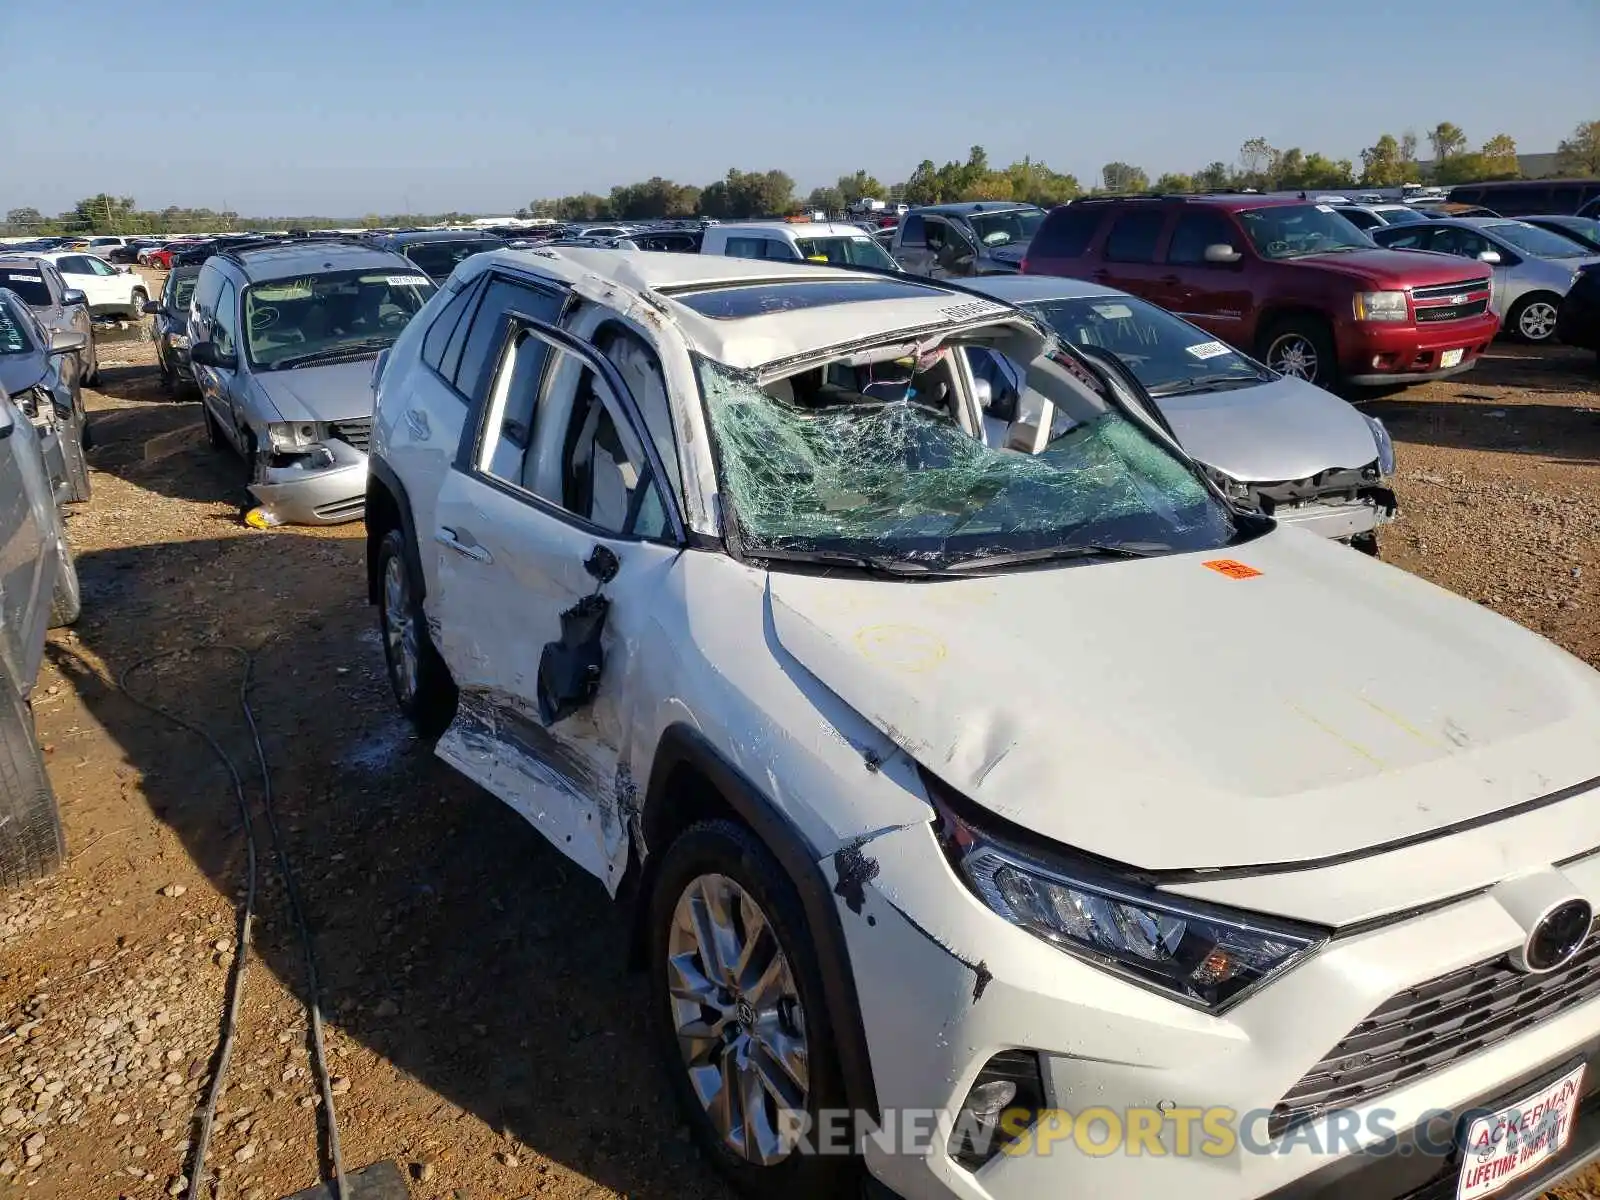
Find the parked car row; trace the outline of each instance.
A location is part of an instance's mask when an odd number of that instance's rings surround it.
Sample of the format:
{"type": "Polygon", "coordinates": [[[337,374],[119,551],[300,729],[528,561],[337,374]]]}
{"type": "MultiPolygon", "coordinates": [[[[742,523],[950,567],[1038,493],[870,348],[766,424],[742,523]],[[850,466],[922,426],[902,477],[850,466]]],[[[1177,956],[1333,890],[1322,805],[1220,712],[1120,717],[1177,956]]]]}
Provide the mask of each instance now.
{"type": "Polygon", "coordinates": [[[75,622],[81,606],[76,570],[65,529],[62,506],[88,500],[90,488],[85,456],[87,434],[80,391],[82,373],[77,365],[91,335],[70,327],[47,327],[24,298],[6,286],[6,268],[0,263],[0,784],[0,884],[10,887],[48,875],[62,861],[64,849],[59,811],[27,704],[43,657],[46,630],[75,622]]]}

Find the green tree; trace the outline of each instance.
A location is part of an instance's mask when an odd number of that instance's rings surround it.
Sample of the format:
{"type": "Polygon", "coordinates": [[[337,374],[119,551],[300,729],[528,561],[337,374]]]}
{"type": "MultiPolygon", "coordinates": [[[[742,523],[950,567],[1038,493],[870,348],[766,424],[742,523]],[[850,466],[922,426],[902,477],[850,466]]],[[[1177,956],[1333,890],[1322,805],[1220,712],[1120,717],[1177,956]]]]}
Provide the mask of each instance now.
{"type": "Polygon", "coordinates": [[[804,206],[809,210],[821,211],[831,214],[843,211],[847,203],[844,194],[838,186],[814,188],[808,195],[804,206]]]}
{"type": "Polygon", "coordinates": [[[1558,146],[1557,170],[1563,176],[1589,176],[1600,175],[1600,120],[1581,122],[1569,138],[1562,140],[1558,146]]]}
{"type": "Polygon", "coordinates": [[[1188,193],[1196,190],[1194,179],[1188,174],[1168,172],[1157,178],[1153,185],[1153,190],[1163,193],[1188,193]]]}
{"type": "Polygon", "coordinates": [[[1490,177],[1490,169],[1485,158],[1480,152],[1457,152],[1435,165],[1433,180],[1439,184],[1450,185],[1482,180],[1490,177]]]}
{"type": "Polygon", "coordinates": [[[1488,178],[1504,179],[1520,177],[1520,164],[1515,141],[1509,134],[1501,133],[1487,140],[1483,145],[1479,153],[1482,159],[1488,178]]]}
{"type": "Polygon", "coordinates": [[[1263,137],[1254,137],[1242,144],[1239,157],[1240,171],[1237,181],[1238,186],[1262,188],[1273,186],[1273,181],[1278,173],[1281,153],[1263,137]]]}
{"type": "Polygon", "coordinates": [[[1465,152],[1467,145],[1466,135],[1460,127],[1450,122],[1442,122],[1428,133],[1428,139],[1433,149],[1435,170],[1450,156],[1465,152]]]}
{"type": "Polygon", "coordinates": [[[921,206],[940,202],[942,198],[937,168],[931,159],[925,159],[917,167],[903,186],[904,202],[912,206],[921,206]]]}
{"type": "Polygon", "coordinates": [[[8,210],[6,217],[6,225],[25,228],[45,224],[45,219],[43,215],[38,209],[30,207],[21,207],[8,210]]]}
{"type": "Polygon", "coordinates": [[[1104,165],[1101,172],[1104,191],[1112,193],[1124,193],[1145,191],[1149,189],[1148,175],[1142,169],[1123,162],[1112,162],[1104,165]]]}
{"type": "Polygon", "coordinates": [[[1077,179],[1072,175],[1055,172],[1042,162],[1026,158],[1008,166],[1004,173],[1010,183],[1010,196],[1014,201],[1031,203],[1048,208],[1063,204],[1081,194],[1081,188],[1077,179]]]}
{"type": "Polygon", "coordinates": [[[1406,181],[1406,169],[1401,157],[1400,143],[1390,133],[1383,133],[1374,145],[1361,151],[1362,164],[1361,185],[1369,187],[1397,187],[1406,181]]]}
{"type": "Polygon", "coordinates": [[[69,212],[63,214],[63,219],[72,222],[79,228],[97,232],[106,231],[115,232],[123,225],[130,223],[135,209],[135,200],[131,197],[115,197],[102,193],[79,201],[69,212]]]}
{"type": "Polygon", "coordinates": [[[1195,174],[1194,181],[1197,190],[1206,191],[1221,191],[1234,185],[1233,171],[1221,160],[1210,163],[1195,174]]]}
{"type": "Polygon", "coordinates": [[[1421,174],[1417,156],[1418,146],[1418,136],[1413,130],[1406,130],[1402,135],[1400,142],[1400,160],[1404,176],[1403,182],[1419,182],[1421,174]]]}
{"type": "Polygon", "coordinates": [[[839,176],[834,190],[842,195],[844,203],[836,207],[841,209],[863,198],[884,199],[888,190],[873,176],[864,170],[859,170],[852,174],[839,176]]]}

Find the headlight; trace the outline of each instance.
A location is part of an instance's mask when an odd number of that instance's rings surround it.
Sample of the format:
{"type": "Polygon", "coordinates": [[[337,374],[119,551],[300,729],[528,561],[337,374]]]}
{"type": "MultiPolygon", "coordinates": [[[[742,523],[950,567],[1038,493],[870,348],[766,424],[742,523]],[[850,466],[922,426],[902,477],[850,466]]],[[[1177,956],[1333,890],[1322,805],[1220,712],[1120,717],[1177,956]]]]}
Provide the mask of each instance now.
{"type": "Polygon", "coordinates": [[[179,349],[187,349],[190,343],[187,335],[183,333],[173,332],[168,334],[168,343],[172,348],[179,349]]]}
{"type": "Polygon", "coordinates": [[[1327,937],[1323,931],[1169,896],[1120,878],[1097,866],[1052,862],[994,841],[941,805],[941,839],[956,871],[976,895],[998,915],[1066,952],[1176,1000],[1213,1012],[1231,1006],[1253,989],[1311,955],[1327,937]]]}
{"type": "Polygon", "coordinates": [[[1402,291],[1375,291],[1356,293],[1353,303],[1355,319],[1363,321],[1405,321],[1409,316],[1406,293],[1402,291]]]}
{"type": "Polygon", "coordinates": [[[1204,472],[1232,503],[1254,511],[1258,508],[1249,485],[1231,477],[1216,469],[1202,465],[1204,472]]]}
{"type": "Polygon", "coordinates": [[[1379,419],[1367,416],[1366,420],[1372,433],[1378,454],[1377,458],[1380,475],[1386,478],[1393,475],[1395,467],[1395,456],[1392,440],[1385,427],[1379,419]]]}
{"type": "Polygon", "coordinates": [[[269,425],[268,432],[271,449],[275,451],[288,451],[305,448],[316,444],[326,439],[326,428],[318,423],[296,422],[292,423],[276,423],[269,425]]]}

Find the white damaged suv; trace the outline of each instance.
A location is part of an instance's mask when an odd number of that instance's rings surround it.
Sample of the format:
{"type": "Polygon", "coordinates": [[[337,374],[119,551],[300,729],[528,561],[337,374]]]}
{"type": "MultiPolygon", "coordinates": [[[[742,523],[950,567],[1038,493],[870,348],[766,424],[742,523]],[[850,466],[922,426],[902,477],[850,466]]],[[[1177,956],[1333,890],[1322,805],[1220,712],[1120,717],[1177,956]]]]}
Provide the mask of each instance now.
{"type": "Polygon", "coordinates": [[[380,361],[367,502],[369,579],[396,697],[449,763],[503,799],[630,908],[663,1053],[698,1140],[736,1183],[762,1197],[1142,1197],[1531,1196],[1600,1152],[1600,675],[1528,631],[1414,577],[1262,516],[1237,512],[1120,385],[1021,311],[937,282],[722,257],[568,248],[487,253],[464,261],[380,361]],[[987,445],[967,350],[976,346],[1028,366],[1015,417],[1000,445],[987,445]]]}

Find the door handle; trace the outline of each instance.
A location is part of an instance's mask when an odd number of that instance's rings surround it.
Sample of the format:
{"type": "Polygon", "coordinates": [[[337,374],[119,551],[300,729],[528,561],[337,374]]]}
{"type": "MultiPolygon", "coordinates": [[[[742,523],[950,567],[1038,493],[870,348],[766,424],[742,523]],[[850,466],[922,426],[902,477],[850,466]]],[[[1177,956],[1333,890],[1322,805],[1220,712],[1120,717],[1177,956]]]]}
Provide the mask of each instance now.
{"type": "Polygon", "coordinates": [[[488,549],[475,543],[470,544],[461,541],[456,531],[448,528],[441,528],[435,535],[436,542],[467,558],[484,564],[492,563],[493,557],[488,549]]]}

